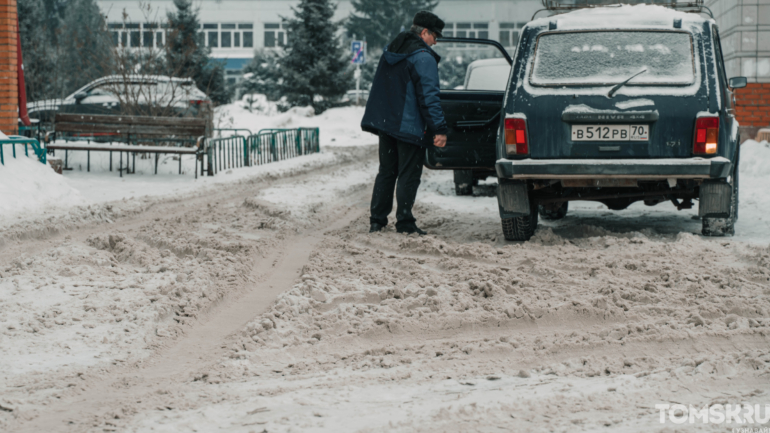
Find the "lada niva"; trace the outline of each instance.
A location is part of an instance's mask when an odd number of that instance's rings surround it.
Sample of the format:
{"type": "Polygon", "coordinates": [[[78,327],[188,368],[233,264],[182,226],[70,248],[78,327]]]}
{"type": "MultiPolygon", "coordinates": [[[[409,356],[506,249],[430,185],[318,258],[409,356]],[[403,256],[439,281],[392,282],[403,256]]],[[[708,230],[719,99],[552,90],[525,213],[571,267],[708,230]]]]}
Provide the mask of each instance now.
{"type": "Polygon", "coordinates": [[[495,169],[499,182],[497,195],[503,231],[507,240],[529,240],[538,225],[538,218],[559,219],[567,214],[569,201],[586,200],[599,202],[614,210],[621,210],[640,200],[651,206],[668,201],[680,209],[692,208],[697,200],[703,236],[732,235],[738,215],[739,134],[734,112],[733,89],[746,86],[746,78],[726,76],[718,29],[712,18],[659,6],[645,5],[586,8],[529,22],[522,31],[506,91],[467,93],[461,99],[450,92],[441,92],[448,121],[452,118],[447,149],[428,149],[427,164],[433,168],[495,169]],[[463,143],[465,158],[450,146],[463,143]],[[471,120],[458,114],[458,109],[477,116],[471,120]],[[493,123],[496,133],[478,134],[493,123]],[[495,115],[495,103],[501,103],[500,116],[495,115]]]}

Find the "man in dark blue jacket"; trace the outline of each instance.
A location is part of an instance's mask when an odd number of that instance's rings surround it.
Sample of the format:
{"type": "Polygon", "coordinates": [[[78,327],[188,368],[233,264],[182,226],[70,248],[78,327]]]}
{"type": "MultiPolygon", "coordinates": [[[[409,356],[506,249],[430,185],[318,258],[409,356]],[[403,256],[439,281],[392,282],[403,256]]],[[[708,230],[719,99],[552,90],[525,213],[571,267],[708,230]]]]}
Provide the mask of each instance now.
{"type": "Polygon", "coordinates": [[[440,87],[437,67],[441,57],[431,49],[444,27],[444,22],[432,13],[423,11],[416,14],[411,29],[398,35],[384,50],[374,77],[362,124],[362,130],[379,135],[379,151],[380,167],[375,182],[371,205],[370,232],[379,231],[386,226],[392,207],[395,186],[397,203],[396,228],[399,233],[427,233],[417,227],[412,211],[420,181],[427,146],[445,147],[447,128],[439,97],[440,87]]]}

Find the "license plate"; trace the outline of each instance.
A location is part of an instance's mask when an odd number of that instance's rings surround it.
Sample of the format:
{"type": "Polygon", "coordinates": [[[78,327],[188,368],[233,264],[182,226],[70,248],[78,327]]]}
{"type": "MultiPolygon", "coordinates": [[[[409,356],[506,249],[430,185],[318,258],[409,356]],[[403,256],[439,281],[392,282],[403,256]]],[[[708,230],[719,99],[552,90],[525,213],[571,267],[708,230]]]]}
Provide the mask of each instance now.
{"type": "Polygon", "coordinates": [[[572,141],[649,141],[649,125],[572,125],[572,141]]]}

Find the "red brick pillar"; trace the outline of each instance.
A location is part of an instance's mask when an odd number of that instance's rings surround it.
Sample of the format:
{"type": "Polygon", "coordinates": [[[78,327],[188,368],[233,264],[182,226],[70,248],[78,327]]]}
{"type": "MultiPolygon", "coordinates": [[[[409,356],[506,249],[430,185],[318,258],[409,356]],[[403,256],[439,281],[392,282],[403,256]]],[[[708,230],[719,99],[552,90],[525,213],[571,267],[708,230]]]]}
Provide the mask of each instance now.
{"type": "Polygon", "coordinates": [[[16,0],[0,0],[0,130],[8,135],[17,133],[18,125],[17,44],[17,7],[16,0]]]}
{"type": "Polygon", "coordinates": [[[741,140],[754,139],[758,129],[770,127],[770,83],[749,83],[746,88],[736,90],[736,117],[741,127],[741,140]]]}

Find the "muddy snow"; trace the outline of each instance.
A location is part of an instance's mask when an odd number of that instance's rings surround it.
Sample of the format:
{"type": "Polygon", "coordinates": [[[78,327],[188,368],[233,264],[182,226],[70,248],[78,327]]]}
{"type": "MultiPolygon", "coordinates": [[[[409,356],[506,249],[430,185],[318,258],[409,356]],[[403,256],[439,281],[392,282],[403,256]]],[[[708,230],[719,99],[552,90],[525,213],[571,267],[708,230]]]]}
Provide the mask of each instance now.
{"type": "MultiPolygon", "coordinates": [[[[765,143],[747,143],[742,151],[741,214],[734,238],[703,238],[695,211],[680,211],[667,204],[612,212],[595,203],[575,203],[565,220],[543,223],[529,243],[503,241],[492,179],[479,184],[472,197],[455,197],[451,172],[425,172],[418,196],[417,220],[430,234],[423,237],[398,235],[391,224],[383,233],[368,234],[368,205],[376,167],[376,147],[370,145],[343,147],[276,171],[233,170],[232,180],[166,187],[162,194],[133,194],[118,186],[119,201],[96,197],[100,186],[86,187],[87,173],[65,173],[67,185],[91,203],[66,209],[34,210],[20,220],[16,214],[0,233],[0,431],[242,432],[527,431],[725,431],[736,424],[673,423],[667,416],[662,424],[656,405],[761,405],[755,420],[737,427],[768,427],[770,376],[770,231],[765,220],[770,211],[763,184],[770,151],[765,143]]],[[[127,182],[147,182],[146,192],[165,182],[138,175],[127,182]]],[[[329,121],[332,129],[354,114],[342,112],[329,121]]],[[[252,116],[242,105],[232,118],[252,116]]]]}

